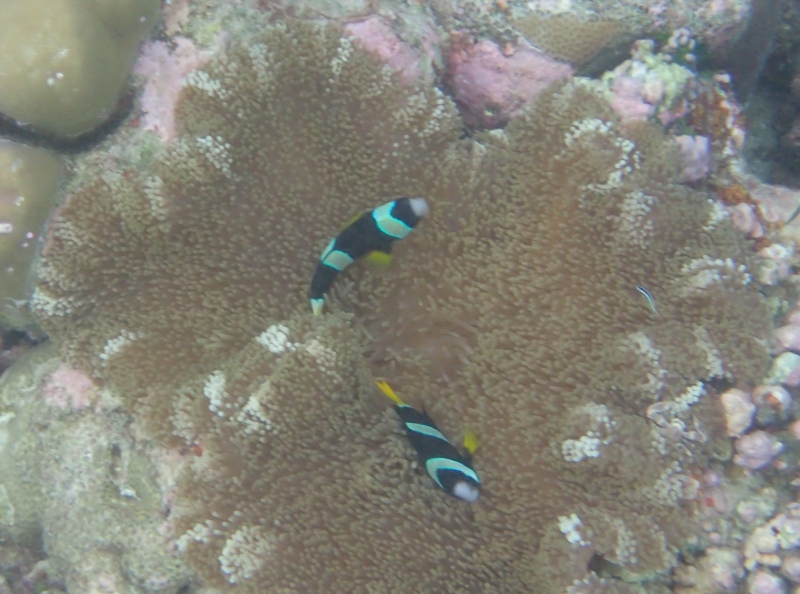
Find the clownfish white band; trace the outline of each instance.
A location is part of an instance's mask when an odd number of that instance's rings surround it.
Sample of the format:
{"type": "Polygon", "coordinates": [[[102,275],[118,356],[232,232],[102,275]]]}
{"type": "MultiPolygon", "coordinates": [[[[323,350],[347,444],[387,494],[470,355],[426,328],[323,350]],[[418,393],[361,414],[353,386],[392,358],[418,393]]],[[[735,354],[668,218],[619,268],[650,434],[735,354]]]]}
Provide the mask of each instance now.
{"type": "Polygon", "coordinates": [[[444,487],[439,480],[437,473],[441,470],[448,470],[458,472],[472,479],[477,483],[480,483],[478,476],[471,468],[457,461],[446,458],[432,458],[425,461],[426,470],[431,477],[436,481],[438,485],[444,489],[444,487]]]}

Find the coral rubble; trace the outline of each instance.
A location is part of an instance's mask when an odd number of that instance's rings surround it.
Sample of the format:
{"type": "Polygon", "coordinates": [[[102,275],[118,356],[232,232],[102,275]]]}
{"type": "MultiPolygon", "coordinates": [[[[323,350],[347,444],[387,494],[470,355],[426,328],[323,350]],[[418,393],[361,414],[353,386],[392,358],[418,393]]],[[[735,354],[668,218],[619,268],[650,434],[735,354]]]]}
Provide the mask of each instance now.
{"type": "Polygon", "coordinates": [[[177,108],[175,140],[140,170],[107,171],[74,192],[54,222],[31,306],[68,361],[114,390],[152,435],[195,455],[181,483],[175,508],[179,547],[208,584],[244,591],[407,591],[410,578],[416,592],[639,592],[665,592],[677,555],[695,529],[686,505],[698,495],[693,468],[704,463],[705,433],[725,428],[710,410],[711,379],[754,385],[766,370],[770,314],[756,276],[760,261],[705,195],[680,185],[681,163],[676,144],[650,123],[622,122],[607,103],[602,85],[579,79],[546,91],[504,130],[461,139],[461,120],[452,102],[436,90],[410,85],[333,28],[294,23],[270,27],[251,39],[235,41],[207,65],[189,74],[177,108]],[[319,252],[340,221],[391,196],[425,195],[432,215],[397,250],[395,267],[379,274],[356,267],[337,285],[330,314],[318,320],[307,313],[306,288],[319,252]],[[411,452],[386,401],[373,389],[372,376],[387,377],[410,404],[423,406],[448,436],[472,429],[482,442],[475,461],[486,495],[472,507],[445,497],[415,471],[411,452]],[[658,308],[650,308],[636,286],[646,287],[658,308]]]}

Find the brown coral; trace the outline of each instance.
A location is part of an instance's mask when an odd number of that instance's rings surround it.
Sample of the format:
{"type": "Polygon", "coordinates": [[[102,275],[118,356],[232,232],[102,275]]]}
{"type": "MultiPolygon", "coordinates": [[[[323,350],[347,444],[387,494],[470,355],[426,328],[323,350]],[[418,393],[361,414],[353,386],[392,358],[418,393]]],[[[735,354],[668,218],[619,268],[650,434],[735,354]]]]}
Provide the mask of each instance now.
{"type": "Polygon", "coordinates": [[[619,36],[624,30],[623,23],[619,20],[608,18],[584,18],[571,13],[566,13],[546,16],[535,13],[531,13],[513,23],[530,43],[556,59],[565,61],[579,68],[612,43],[616,43],[619,36]]]}
{"type": "Polygon", "coordinates": [[[294,24],[272,28],[193,74],[181,104],[179,140],[131,180],[109,173],[74,194],[56,222],[33,306],[72,362],[106,380],[158,436],[192,447],[197,457],[177,505],[181,546],[210,584],[236,584],[241,592],[321,591],[514,592],[633,592],[636,588],[606,577],[650,582],[652,593],[676,561],[676,551],[693,527],[684,505],[697,491],[689,470],[697,455],[691,409],[715,377],[750,383],[764,370],[768,314],[749,272],[754,263],[745,245],[704,197],[675,183],[679,159],[660,131],[647,125],[621,126],[593,84],[577,81],[548,92],[506,131],[459,141],[460,122],[451,103],[436,91],[410,88],[333,30],[294,24]],[[321,319],[311,317],[304,292],[319,251],[342,220],[397,193],[427,196],[433,208],[418,232],[398,246],[395,267],[381,275],[355,267],[338,284],[332,312],[321,319]],[[482,441],[475,463],[486,490],[472,507],[446,497],[419,472],[389,404],[372,388],[372,374],[387,377],[407,401],[426,408],[445,433],[456,438],[469,427],[482,441]],[[664,403],[660,426],[644,419],[646,407],[658,400],[664,403]],[[635,287],[647,286],[659,309],[656,317],[635,287]]]}

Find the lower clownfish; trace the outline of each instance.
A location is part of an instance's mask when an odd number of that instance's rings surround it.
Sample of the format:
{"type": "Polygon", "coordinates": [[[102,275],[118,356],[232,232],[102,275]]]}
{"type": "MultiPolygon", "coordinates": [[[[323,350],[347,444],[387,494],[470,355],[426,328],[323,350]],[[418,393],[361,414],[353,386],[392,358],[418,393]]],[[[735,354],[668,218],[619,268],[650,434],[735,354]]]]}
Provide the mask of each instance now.
{"type": "Polygon", "coordinates": [[[312,311],[316,316],[322,313],[324,305],[324,295],[330,290],[337,275],[355,261],[364,256],[368,256],[377,263],[387,266],[391,259],[391,250],[393,242],[408,235],[428,212],[427,202],[422,198],[414,198],[402,197],[357,216],[347,224],[337,236],[333,238],[321,255],[312,278],[309,293],[312,311]]]}
{"type": "Polygon", "coordinates": [[[475,435],[468,431],[464,438],[465,453],[460,453],[449,441],[426,413],[420,412],[403,402],[385,381],[378,381],[377,384],[381,391],[395,403],[395,410],[403,423],[409,440],[417,452],[420,462],[437,485],[449,494],[464,501],[473,502],[478,499],[480,492],[480,480],[471,465],[472,457],[478,445],[475,435]]]}

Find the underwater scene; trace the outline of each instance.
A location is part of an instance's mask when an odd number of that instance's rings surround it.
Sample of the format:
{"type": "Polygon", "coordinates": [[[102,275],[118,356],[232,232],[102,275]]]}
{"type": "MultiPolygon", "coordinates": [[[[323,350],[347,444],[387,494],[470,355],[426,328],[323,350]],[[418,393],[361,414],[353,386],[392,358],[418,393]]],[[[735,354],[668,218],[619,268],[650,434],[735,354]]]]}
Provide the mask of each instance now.
{"type": "Polygon", "coordinates": [[[0,0],[0,594],[800,594],[800,40],[800,1],[775,0],[0,0]]]}

